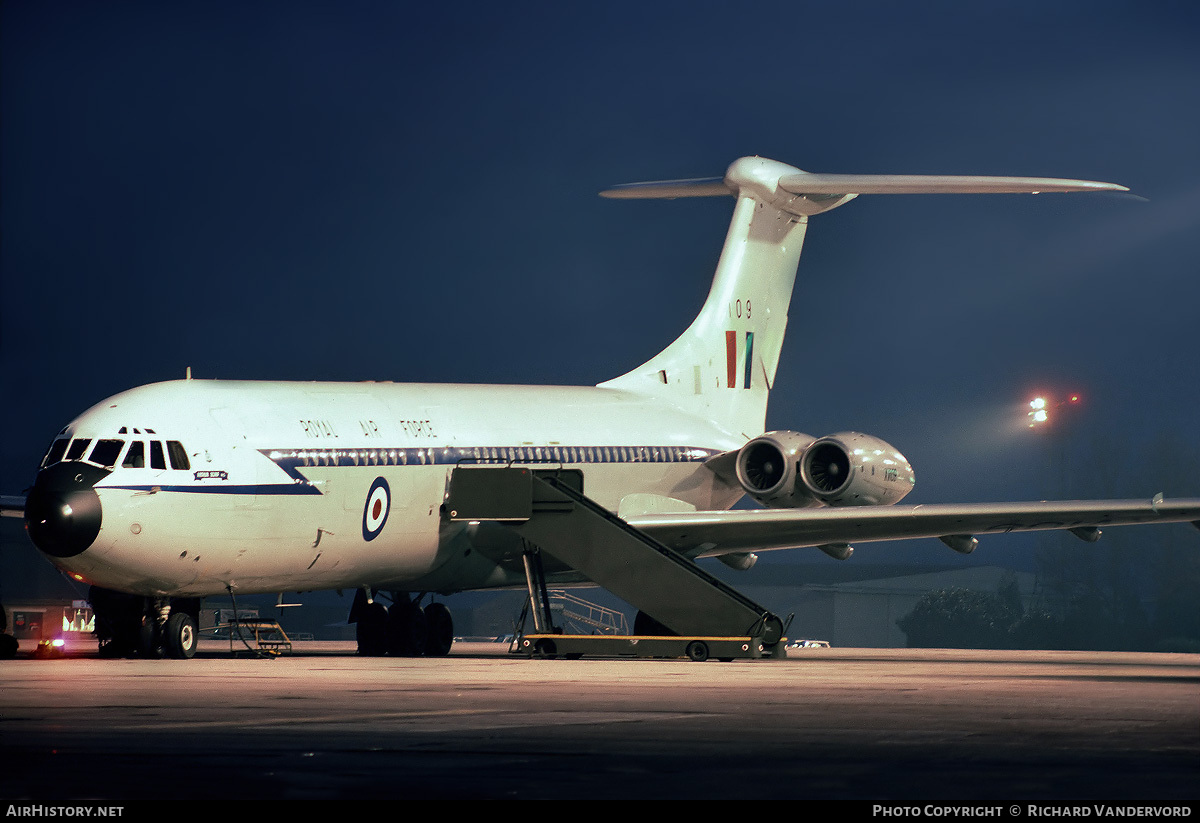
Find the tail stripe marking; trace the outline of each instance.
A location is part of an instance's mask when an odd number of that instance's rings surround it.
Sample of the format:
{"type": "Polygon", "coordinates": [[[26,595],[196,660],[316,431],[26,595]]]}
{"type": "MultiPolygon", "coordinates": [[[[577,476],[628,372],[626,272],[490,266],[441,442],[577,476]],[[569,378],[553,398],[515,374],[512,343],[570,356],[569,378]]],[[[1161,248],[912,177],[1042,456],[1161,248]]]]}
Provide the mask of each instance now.
{"type": "Polygon", "coordinates": [[[752,381],[753,346],[754,332],[746,332],[745,358],[744,369],[744,384],[743,388],[750,390],[752,381]]]}
{"type": "Polygon", "coordinates": [[[735,331],[730,330],[726,332],[727,379],[727,388],[735,388],[736,384],[737,364],[737,336],[735,331]]]}

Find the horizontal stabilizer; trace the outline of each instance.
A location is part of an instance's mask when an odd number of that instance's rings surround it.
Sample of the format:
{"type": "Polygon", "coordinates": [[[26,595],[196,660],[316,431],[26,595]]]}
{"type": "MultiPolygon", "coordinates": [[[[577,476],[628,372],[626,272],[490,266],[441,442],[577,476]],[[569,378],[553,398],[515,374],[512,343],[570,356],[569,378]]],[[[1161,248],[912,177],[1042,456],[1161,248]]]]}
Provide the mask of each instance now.
{"type": "Polygon", "coordinates": [[[777,183],[779,188],[796,195],[892,194],[941,193],[1025,193],[1103,191],[1126,192],[1129,188],[1115,184],[1093,181],[1051,178],[932,175],[873,175],[805,173],[782,176],[777,183]]]}
{"type": "MultiPolygon", "coordinates": [[[[800,172],[779,176],[776,186],[779,191],[801,196],[838,196],[868,194],[914,194],[937,193],[949,194],[994,193],[1107,192],[1128,192],[1128,187],[1105,182],[1057,178],[959,175],[832,174],[800,172]]],[[[602,197],[617,199],[667,199],[691,197],[727,196],[736,194],[738,186],[727,179],[712,177],[690,179],[638,182],[615,186],[601,192],[602,197]]]]}
{"type": "Polygon", "coordinates": [[[641,182],[618,185],[599,193],[603,197],[617,199],[669,199],[685,197],[729,196],[735,193],[734,189],[730,188],[721,177],[641,182]]]}

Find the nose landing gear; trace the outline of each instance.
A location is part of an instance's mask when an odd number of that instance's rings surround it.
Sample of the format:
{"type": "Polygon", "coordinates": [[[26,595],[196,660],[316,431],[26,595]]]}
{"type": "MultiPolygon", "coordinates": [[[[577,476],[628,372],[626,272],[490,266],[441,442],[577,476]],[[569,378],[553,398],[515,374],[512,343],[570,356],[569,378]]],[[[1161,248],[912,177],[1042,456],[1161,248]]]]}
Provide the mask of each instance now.
{"type": "Polygon", "coordinates": [[[126,657],[190,659],[196,652],[198,637],[197,627],[201,600],[197,598],[150,598],[123,593],[92,586],[89,597],[96,619],[96,633],[100,643],[100,654],[105,657],[126,657]]]}

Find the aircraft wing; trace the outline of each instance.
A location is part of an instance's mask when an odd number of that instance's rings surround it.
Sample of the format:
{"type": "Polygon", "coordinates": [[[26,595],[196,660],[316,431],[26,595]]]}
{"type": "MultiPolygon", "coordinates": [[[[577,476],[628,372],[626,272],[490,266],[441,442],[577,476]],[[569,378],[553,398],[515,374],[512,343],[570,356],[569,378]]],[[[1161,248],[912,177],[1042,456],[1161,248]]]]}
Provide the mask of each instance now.
{"type": "Polygon", "coordinates": [[[630,524],[672,548],[693,557],[805,547],[835,547],[874,541],[935,537],[961,552],[974,549],[973,536],[1025,531],[1070,530],[1087,542],[1099,538],[1099,527],[1188,521],[1200,529],[1200,497],[1167,501],[1157,497],[1153,500],[1075,501],[992,504],[943,504],[908,506],[873,506],[715,511],[645,514],[627,518],[630,524]]]}
{"type": "Polygon", "coordinates": [[[0,495],[0,516],[9,517],[24,517],[25,495],[0,495]]]}

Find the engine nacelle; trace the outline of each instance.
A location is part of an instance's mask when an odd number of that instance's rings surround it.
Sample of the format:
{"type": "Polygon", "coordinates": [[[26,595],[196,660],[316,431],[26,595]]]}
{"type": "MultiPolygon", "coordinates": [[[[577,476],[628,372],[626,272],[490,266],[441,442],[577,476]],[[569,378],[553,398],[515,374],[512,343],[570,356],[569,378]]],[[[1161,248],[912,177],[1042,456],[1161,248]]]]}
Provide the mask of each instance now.
{"type": "Polygon", "coordinates": [[[739,450],[736,463],[736,476],[746,492],[763,505],[780,508],[796,508],[817,505],[817,502],[800,481],[800,463],[803,453],[816,440],[811,435],[788,431],[768,432],[750,441],[739,450]]]}
{"type": "Polygon", "coordinates": [[[821,505],[876,505],[896,503],[914,487],[915,479],[911,465],[897,450],[882,440],[856,432],[844,432],[817,439],[802,433],[787,431],[770,432],[752,440],[740,449],[736,461],[736,476],[743,488],[758,502],[772,508],[797,508],[821,505]]]}
{"type": "Polygon", "coordinates": [[[895,503],[908,494],[916,483],[912,466],[894,447],[878,438],[856,432],[842,432],[815,440],[805,451],[800,463],[801,481],[813,497],[831,506],[858,505],[883,505],[895,503]]]}

